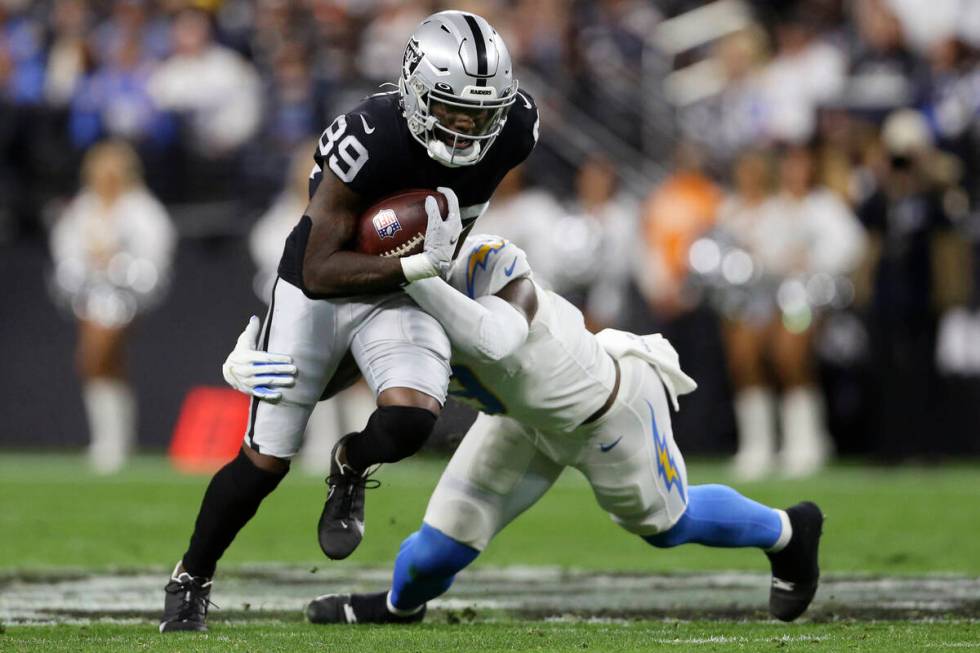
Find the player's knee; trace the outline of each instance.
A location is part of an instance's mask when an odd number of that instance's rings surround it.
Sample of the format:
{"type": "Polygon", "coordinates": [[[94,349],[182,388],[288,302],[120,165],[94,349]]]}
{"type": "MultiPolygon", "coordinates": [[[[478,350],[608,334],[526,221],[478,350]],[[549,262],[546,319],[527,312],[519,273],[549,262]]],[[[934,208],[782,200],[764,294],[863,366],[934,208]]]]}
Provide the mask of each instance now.
{"type": "Polygon", "coordinates": [[[416,407],[394,406],[381,406],[373,413],[363,431],[346,441],[345,450],[348,463],[356,469],[364,470],[375,464],[397,462],[414,454],[421,448],[433,430],[437,417],[428,410],[416,407]]]}
{"type": "Polygon", "coordinates": [[[414,454],[423,446],[434,428],[437,418],[432,412],[424,408],[401,406],[384,406],[377,409],[372,415],[369,421],[369,429],[378,435],[375,441],[377,462],[390,463],[397,462],[414,454]]]}
{"type": "Polygon", "coordinates": [[[413,546],[415,541],[418,537],[419,533],[418,531],[412,533],[403,540],[399,547],[399,555],[410,551],[413,546]]]}
{"type": "Polygon", "coordinates": [[[479,555],[479,551],[453,539],[435,528],[424,523],[418,532],[412,535],[412,541],[404,543],[410,546],[410,573],[417,578],[446,577],[454,575],[469,564],[479,555]]]}
{"type": "Polygon", "coordinates": [[[431,500],[425,516],[425,522],[456,541],[478,550],[483,550],[495,534],[500,520],[499,509],[493,502],[472,493],[443,489],[441,482],[431,500]]]}

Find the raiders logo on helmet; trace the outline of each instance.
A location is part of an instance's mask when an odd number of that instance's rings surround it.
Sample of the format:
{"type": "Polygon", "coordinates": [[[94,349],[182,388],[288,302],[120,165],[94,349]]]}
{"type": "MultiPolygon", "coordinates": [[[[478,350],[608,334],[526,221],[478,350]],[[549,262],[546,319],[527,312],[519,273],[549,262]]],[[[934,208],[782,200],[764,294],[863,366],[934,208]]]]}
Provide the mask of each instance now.
{"type": "Polygon", "coordinates": [[[404,77],[407,78],[411,76],[418,66],[423,55],[419,48],[418,40],[413,38],[408,44],[405,50],[403,61],[403,69],[404,77]]]}

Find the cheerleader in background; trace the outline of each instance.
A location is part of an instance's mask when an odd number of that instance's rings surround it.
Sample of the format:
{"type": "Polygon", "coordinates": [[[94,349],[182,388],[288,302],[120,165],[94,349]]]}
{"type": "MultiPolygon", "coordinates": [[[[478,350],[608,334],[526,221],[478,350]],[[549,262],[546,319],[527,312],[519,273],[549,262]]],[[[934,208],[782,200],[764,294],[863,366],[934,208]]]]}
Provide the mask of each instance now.
{"type": "Polygon", "coordinates": [[[164,207],[144,186],[139,158],[130,146],[121,142],[107,142],[91,147],[82,164],[82,190],[69,204],[53,228],[50,241],[55,267],[54,288],[57,298],[69,308],[78,320],[79,334],[75,363],[82,382],[84,403],[90,432],[89,461],[98,473],[112,473],[121,468],[136,440],[136,402],[126,375],[124,344],[132,320],[160,300],[166,288],[176,242],[176,232],[164,207]]]}
{"type": "Polygon", "coordinates": [[[814,379],[812,344],[816,323],[811,294],[824,295],[830,281],[854,271],[865,255],[867,237],[848,205],[832,191],[815,182],[814,157],[807,147],[795,146],[786,149],[779,160],[779,189],[774,195],[768,191],[768,163],[762,153],[743,154],[735,168],[735,193],[719,210],[719,228],[750,256],[757,290],[726,315],[724,330],[730,370],[733,379],[738,439],[735,473],[746,481],[766,476],[776,464],[775,386],[781,390],[778,413],[783,442],[778,462],[779,471],[790,477],[806,476],[821,468],[833,450],[825,425],[823,402],[814,379]]]}

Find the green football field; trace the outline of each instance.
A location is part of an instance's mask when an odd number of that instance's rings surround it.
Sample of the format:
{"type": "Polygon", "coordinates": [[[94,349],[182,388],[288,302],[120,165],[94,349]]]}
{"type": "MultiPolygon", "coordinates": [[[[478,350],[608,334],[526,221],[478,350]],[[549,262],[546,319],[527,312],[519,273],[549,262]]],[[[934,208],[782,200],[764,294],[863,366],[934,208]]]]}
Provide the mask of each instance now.
{"type": "MultiPolygon", "coordinates": [[[[293,472],[268,500],[226,554],[216,580],[210,634],[162,637],[155,630],[167,573],[183,552],[208,477],[176,474],[162,457],[141,457],[121,475],[103,478],[89,474],[81,457],[3,454],[0,463],[0,651],[160,650],[165,651],[340,650],[344,651],[509,650],[887,651],[980,649],[980,466],[879,468],[839,465],[812,479],[736,485],[745,495],[781,507],[808,497],[820,504],[827,516],[821,560],[825,580],[806,619],[787,626],[766,617],[768,564],[757,550],[722,551],[696,546],[660,551],[619,530],[595,505],[588,487],[574,471],[567,472],[543,501],[509,527],[442,600],[434,602],[426,626],[413,628],[315,627],[303,622],[302,605],[322,592],[383,589],[399,542],[417,527],[444,461],[433,459],[410,460],[381,470],[382,488],[369,492],[366,540],[352,557],[340,563],[325,560],[316,543],[315,528],[325,490],[322,479],[293,472]]],[[[690,483],[731,482],[722,464],[690,463],[690,483]]]]}

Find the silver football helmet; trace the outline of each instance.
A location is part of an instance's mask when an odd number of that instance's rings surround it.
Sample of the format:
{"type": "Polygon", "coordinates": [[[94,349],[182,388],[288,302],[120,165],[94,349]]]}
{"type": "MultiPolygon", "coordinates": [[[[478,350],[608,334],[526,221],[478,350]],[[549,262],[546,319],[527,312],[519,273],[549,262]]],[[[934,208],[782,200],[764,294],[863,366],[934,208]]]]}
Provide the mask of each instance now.
{"type": "Polygon", "coordinates": [[[486,20],[479,16],[461,11],[443,11],[426,18],[415,30],[406,47],[398,86],[409,131],[427,150],[431,157],[450,167],[473,165],[483,158],[504,126],[508,111],[516,99],[518,84],[513,75],[511,57],[502,39],[486,20]]]}

